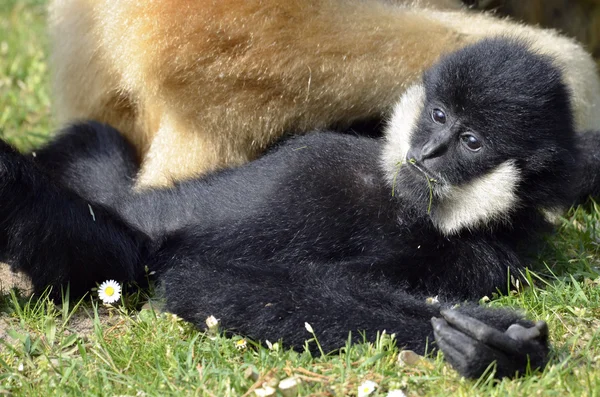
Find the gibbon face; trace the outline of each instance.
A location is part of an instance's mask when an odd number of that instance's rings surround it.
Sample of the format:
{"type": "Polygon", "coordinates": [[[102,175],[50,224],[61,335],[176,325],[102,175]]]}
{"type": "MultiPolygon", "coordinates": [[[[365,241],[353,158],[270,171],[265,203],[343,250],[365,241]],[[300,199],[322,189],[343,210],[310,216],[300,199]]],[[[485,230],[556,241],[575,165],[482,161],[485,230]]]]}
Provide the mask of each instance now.
{"type": "Polygon", "coordinates": [[[532,53],[526,45],[504,39],[489,39],[459,51],[447,57],[424,74],[423,83],[410,89],[401,100],[390,123],[384,161],[389,180],[404,184],[410,194],[429,202],[427,207],[434,225],[445,234],[453,234],[465,228],[471,229],[505,219],[521,205],[537,202],[542,209],[561,207],[563,198],[551,193],[572,177],[575,156],[572,114],[567,90],[561,79],[561,74],[549,58],[532,53]]]}

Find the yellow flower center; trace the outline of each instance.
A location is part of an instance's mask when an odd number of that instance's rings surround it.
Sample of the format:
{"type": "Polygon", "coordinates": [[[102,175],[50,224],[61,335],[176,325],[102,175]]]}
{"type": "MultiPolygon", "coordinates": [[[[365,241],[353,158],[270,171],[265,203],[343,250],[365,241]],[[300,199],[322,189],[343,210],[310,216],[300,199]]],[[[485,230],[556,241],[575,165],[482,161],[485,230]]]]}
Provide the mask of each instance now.
{"type": "Polygon", "coordinates": [[[113,296],[115,292],[114,288],[110,286],[107,286],[105,290],[105,294],[108,296],[113,296]]]}

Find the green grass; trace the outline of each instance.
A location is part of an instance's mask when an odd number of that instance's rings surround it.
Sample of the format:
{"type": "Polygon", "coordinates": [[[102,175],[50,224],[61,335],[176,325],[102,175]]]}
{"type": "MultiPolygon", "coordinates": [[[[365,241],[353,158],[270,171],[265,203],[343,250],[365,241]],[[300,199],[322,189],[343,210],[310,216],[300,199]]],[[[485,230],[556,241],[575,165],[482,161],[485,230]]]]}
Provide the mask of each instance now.
{"type": "Polygon", "coordinates": [[[48,42],[45,23],[45,1],[37,0],[18,1],[12,0],[1,0],[0,5],[0,137],[8,139],[22,148],[30,148],[43,142],[53,127],[50,108],[49,75],[46,59],[48,42]]]}
{"type": "MultiPolygon", "coordinates": [[[[385,395],[388,390],[400,388],[408,395],[581,395],[596,396],[600,393],[600,279],[599,272],[600,208],[577,208],[567,215],[558,232],[549,242],[533,272],[527,275],[532,286],[506,296],[494,297],[486,305],[520,307],[531,317],[548,321],[553,348],[551,363],[544,372],[521,379],[496,382],[487,377],[474,381],[462,380],[438,355],[412,366],[400,366],[397,362],[398,350],[390,336],[383,336],[377,343],[348,346],[339,353],[324,357],[313,357],[308,353],[296,353],[282,349],[271,350],[251,344],[240,352],[235,346],[236,338],[206,335],[171,315],[158,314],[151,310],[135,310],[143,296],[129,294],[125,306],[107,308],[85,299],[77,308],[67,303],[57,307],[46,299],[31,300],[10,295],[0,296],[0,389],[0,395],[27,396],[70,395],[113,395],[148,396],[189,395],[241,396],[264,382],[277,385],[277,380],[293,375],[301,379],[300,395],[356,395],[357,385],[366,380],[374,380],[380,385],[374,395],[385,395]]],[[[51,116],[47,60],[44,1],[1,0],[0,5],[0,136],[24,148],[40,144],[55,126],[51,116]]],[[[317,337],[322,330],[315,329],[317,337]]]]}

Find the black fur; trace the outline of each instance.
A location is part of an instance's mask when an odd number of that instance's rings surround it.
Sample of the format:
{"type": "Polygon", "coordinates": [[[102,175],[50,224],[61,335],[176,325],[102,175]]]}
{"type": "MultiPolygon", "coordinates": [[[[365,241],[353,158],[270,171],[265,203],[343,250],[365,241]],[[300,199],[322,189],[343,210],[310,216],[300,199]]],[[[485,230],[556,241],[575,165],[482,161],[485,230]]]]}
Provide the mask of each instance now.
{"type": "MultiPolygon", "coordinates": [[[[400,169],[394,196],[380,163],[383,140],[330,133],[315,133],[283,142],[262,158],[237,169],[225,170],[203,178],[178,183],[171,188],[133,192],[131,180],[139,165],[129,144],[112,128],[94,123],[74,125],[34,157],[21,155],[4,143],[0,151],[0,247],[6,261],[31,276],[37,291],[70,283],[72,293],[79,296],[102,280],[141,281],[146,266],[157,272],[164,287],[167,309],[202,328],[209,314],[221,319],[224,328],[261,340],[282,338],[287,345],[301,349],[309,335],[304,328],[305,321],[313,326],[325,351],[341,347],[347,339],[349,330],[357,341],[362,331],[370,341],[381,330],[396,334],[398,344],[422,353],[427,343],[435,347],[434,338],[451,363],[466,376],[479,376],[494,359],[498,362],[498,377],[525,371],[528,359],[533,367],[544,366],[548,346],[544,325],[529,322],[513,311],[488,309],[465,303],[455,311],[439,313],[441,308],[506,289],[509,271],[516,275],[525,267],[525,252],[547,226],[540,210],[568,204],[577,155],[566,91],[550,61],[511,41],[488,40],[447,57],[425,76],[427,102],[412,141],[412,152],[421,164],[448,184],[463,184],[511,158],[523,176],[516,192],[520,204],[502,220],[447,235],[434,226],[428,206],[428,184],[412,164],[400,169]],[[419,152],[432,136],[441,133],[428,117],[430,105],[446,107],[457,133],[475,131],[487,145],[472,157],[453,141],[426,157],[419,152]],[[438,294],[441,304],[426,304],[426,298],[438,294]]],[[[444,197],[437,193],[432,202],[433,210],[444,197]]]]}
{"type": "Polygon", "coordinates": [[[428,169],[441,172],[443,179],[452,184],[460,184],[486,173],[507,159],[514,159],[520,171],[525,174],[520,189],[520,199],[528,201],[527,205],[542,208],[564,207],[573,201],[575,190],[566,188],[576,174],[576,160],[573,135],[573,120],[567,89],[561,79],[561,73],[552,63],[551,59],[540,56],[533,56],[525,46],[514,41],[487,40],[482,43],[457,51],[425,73],[424,80],[427,106],[423,111],[419,120],[417,132],[413,138],[411,154],[420,149],[424,143],[449,130],[449,138],[464,133],[473,134],[484,142],[483,149],[469,156],[464,156],[465,148],[457,138],[449,144],[443,156],[436,156],[425,161],[428,169]],[[434,107],[446,111],[447,119],[446,125],[432,124],[431,111],[434,107]]]}

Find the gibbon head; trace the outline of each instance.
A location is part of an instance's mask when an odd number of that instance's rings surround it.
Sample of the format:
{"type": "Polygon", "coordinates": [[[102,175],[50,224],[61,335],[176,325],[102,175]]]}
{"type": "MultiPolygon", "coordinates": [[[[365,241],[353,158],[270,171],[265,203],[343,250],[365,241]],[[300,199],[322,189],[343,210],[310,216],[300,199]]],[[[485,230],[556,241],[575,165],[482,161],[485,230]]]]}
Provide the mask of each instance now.
{"type": "Polygon", "coordinates": [[[508,38],[485,39],[445,57],[424,74],[422,82],[408,89],[397,106],[386,130],[386,143],[383,155],[384,171],[395,190],[427,210],[435,226],[447,236],[466,229],[492,226],[496,221],[507,222],[514,211],[521,207],[531,207],[542,210],[554,210],[570,204],[572,197],[570,184],[575,172],[576,156],[573,120],[568,91],[561,78],[561,72],[548,57],[531,52],[526,43],[508,38]]]}

